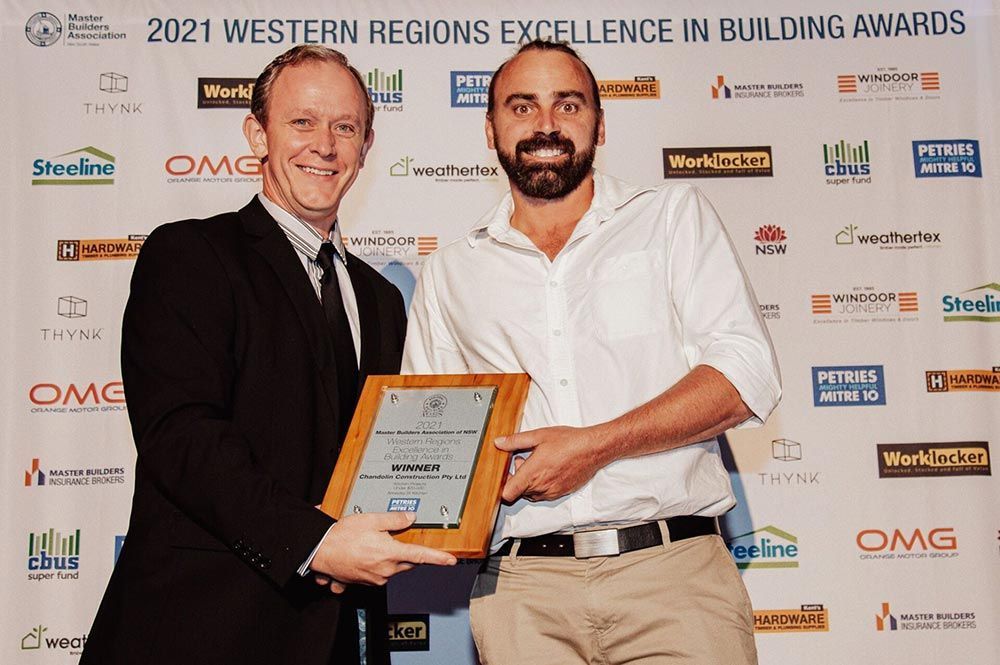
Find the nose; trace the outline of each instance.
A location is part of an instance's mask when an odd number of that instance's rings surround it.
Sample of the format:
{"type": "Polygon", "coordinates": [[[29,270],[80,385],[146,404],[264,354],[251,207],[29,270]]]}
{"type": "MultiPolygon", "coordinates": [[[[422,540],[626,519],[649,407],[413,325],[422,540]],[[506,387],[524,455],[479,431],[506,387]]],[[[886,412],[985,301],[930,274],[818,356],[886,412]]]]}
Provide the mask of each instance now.
{"type": "Polygon", "coordinates": [[[535,131],[541,133],[549,135],[558,134],[560,130],[557,115],[553,109],[541,108],[535,116],[535,131]]]}
{"type": "Polygon", "coordinates": [[[314,133],[311,148],[313,152],[323,159],[333,159],[337,157],[336,136],[332,128],[324,126],[316,129],[314,133]]]}

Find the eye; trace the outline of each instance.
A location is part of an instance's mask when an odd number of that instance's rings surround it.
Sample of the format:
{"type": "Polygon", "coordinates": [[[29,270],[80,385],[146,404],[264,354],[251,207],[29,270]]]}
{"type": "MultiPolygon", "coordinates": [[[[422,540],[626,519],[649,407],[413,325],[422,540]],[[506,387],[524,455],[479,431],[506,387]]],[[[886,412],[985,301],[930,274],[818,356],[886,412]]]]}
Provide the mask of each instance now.
{"type": "Polygon", "coordinates": [[[560,105],[559,110],[564,113],[569,114],[576,114],[579,110],[579,105],[575,102],[565,102],[560,105]]]}
{"type": "Polygon", "coordinates": [[[334,129],[337,134],[349,138],[355,136],[358,132],[357,128],[353,124],[347,123],[340,123],[335,125],[334,129]]]}
{"type": "Polygon", "coordinates": [[[531,107],[526,104],[517,104],[512,107],[512,111],[517,115],[526,115],[531,112],[531,107]]]}
{"type": "Polygon", "coordinates": [[[306,118],[299,118],[292,120],[290,124],[297,127],[308,127],[311,125],[311,121],[306,118]]]}

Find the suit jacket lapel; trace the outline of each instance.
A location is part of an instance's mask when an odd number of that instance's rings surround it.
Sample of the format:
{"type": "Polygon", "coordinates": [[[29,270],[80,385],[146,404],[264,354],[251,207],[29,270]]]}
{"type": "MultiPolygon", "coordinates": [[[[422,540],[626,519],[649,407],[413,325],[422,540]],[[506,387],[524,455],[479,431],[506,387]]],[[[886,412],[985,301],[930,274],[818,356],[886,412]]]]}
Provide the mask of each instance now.
{"type": "Polygon", "coordinates": [[[255,196],[247,206],[239,211],[245,230],[251,237],[251,246],[270,264],[296,311],[304,329],[311,350],[316,360],[316,367],[321,377],[327,400],[337,423],[339,421],[338,392],[335,360],[329,335],[329,328],[322,307],[295,251],[280,228],[255,196]]]}
{"type": "Polygon", "coordinates": [[[361,336],[361,353],[359,361],[359,389],[363,387],[364,381],[368,375],[378,373],[377,363],[379,351],[380,325],[375,292],[373,286],[362,271],[360,266],[361,260],[349,253],[347,253],[347,266],[358,307],[361,336]]]}

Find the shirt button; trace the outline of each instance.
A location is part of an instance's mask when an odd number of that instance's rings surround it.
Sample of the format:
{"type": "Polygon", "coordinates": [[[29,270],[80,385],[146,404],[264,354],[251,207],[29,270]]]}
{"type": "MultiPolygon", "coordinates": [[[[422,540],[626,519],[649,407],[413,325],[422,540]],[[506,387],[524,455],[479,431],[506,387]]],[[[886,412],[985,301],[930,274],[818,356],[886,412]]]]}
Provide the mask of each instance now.
{"type": "Polygon", "coordinates": [[[556,329],[553,331],[553,335],[557,337],[560,336],[561,336],[562,332],[560,329],[556,329]]]}
{"type": "Polygon", "coordinates": [[[558,286],[558,282],[554,280],[553,280],[549,282],[549,286],[554,287],[558,286]]]}
{"type": "Polygon", "coordinates": [[[561,380],[560,380],[559,384],[564,387],[568,385],[568,383],[569,383],[567,379],[563,379],[561,380]]]}

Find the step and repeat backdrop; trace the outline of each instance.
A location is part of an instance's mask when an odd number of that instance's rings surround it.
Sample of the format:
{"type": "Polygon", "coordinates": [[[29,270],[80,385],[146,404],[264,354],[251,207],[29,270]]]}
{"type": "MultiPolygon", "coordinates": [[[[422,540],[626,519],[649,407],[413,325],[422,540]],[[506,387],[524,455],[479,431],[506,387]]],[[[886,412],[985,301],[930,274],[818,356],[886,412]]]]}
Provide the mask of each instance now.
{"type": "MultiPolygon", "coordinates": [[[[159,223],[239,208],[260,188],[260,169],[240,134],[255,77],[273,56],[300,42],[342,49],[363,73],[377,109],[375,146],[341,213],[349,249],[394,281],[408,300],[425,256],[459,236],[506,191],[506,180],[482,133],[490,72],[525,39],[550,36],[576,46],[600,80],[609,137],[596,162],[601,170],[639,184],[694,182],[715,202],[754,286],[783,370],[784,401],[765,427],[730,433],[725,451],[740,504],[726,519],[726,539],[753,599],[760,662],[775,665],[867,663],[992,665],[1000,661],[1000,491],[992,456],[1000,444],[1000,110],[1000,22],[997,3],[981,0],[766,2],[446,2],[442,0],[309,2],[5,1],[1,40],[4,241],[0,245],[4,314],[0,562],[5,609],[0,620],[0,662],[39,664],[75,662],[126,533],[135,460],[119,366],[120,322],[133,263],[148,233],[159,223]]],[[[467,626],[467,597],[476,563],[445,571],[413,571],[390,583],[394,662],[409,665],[475,663],[467,626]]]]}

